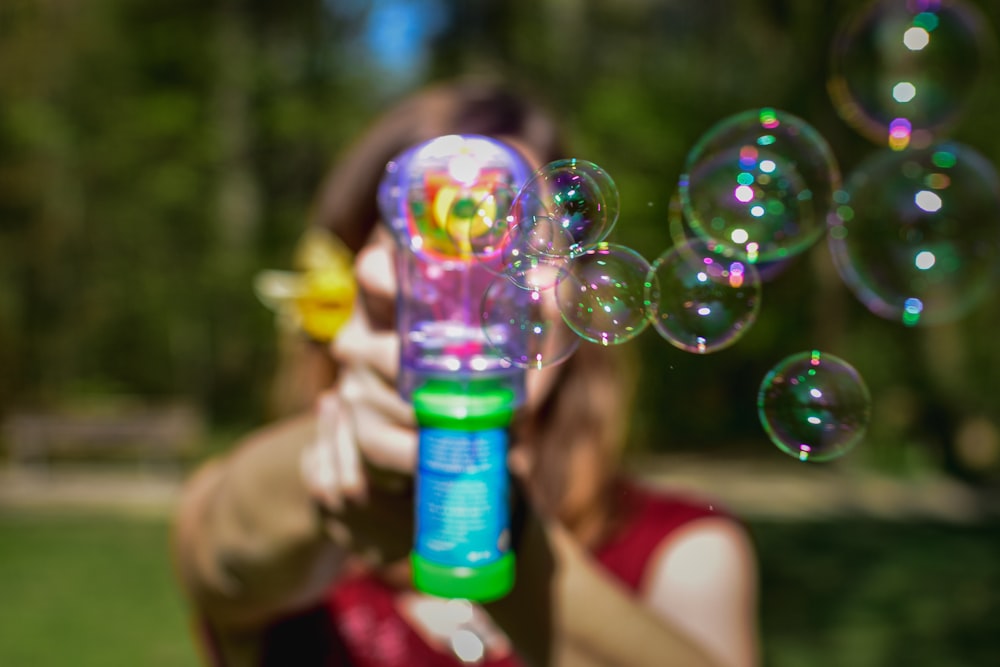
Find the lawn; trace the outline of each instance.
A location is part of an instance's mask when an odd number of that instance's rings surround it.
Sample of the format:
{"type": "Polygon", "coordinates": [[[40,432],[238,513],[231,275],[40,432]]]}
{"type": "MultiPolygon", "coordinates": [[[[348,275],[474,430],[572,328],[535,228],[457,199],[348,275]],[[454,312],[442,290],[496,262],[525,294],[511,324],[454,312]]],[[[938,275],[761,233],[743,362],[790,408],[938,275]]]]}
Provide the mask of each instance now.
{"type": "Polygon", "coordinates": [[[0,608],[0,665],[22,667],[189,667],[198,663],[189,637],[186,617],[170,571],[167,556],[167,531],[165,521],[134,517],[36,514],[22,515],[0,514],[0,589],[4,598],[0,608]]]}
{"type": "MultiPolygon", "coordinates": [[[[989,667],[1000,664],[1000,524],[958,526],[926,523],[891,523],[855,520],[849,521],[751,524],[761,558],[762,622],[767,667],[989,667]]],[[[160,519],[70,514],[0,514],[0,665],[40,667],[189,667],[196,663],[182,606],[168,566],[166,523],[160,519]]]]}

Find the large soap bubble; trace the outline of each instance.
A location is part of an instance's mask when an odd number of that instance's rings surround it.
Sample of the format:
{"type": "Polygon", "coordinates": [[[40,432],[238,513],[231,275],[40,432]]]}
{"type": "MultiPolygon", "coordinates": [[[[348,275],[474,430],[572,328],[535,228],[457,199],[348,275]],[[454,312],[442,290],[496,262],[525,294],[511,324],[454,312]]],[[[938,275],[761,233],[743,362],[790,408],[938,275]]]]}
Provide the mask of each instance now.
{"type": "Polygon", "coordinates": [[[947,142],[925,148],[900,151],[882,149],[865,160],[847,177],[840,204],[830,219],[829,246],[841,277],[864,305],[878,316],[908,325],[930,325],[957,320],[991,294],[1000,268],[1000,179],[991,163],[974,149],[958,143],[947,142]]]}
{"type": "Polygon", "coordinates": [[[695,233],[708,242],[721,245],[752,263],[787,259],[802,252],[814,244],[825,232],[825,218],[832,204],[832,193],[841,186],[839,169],[828,144],[812,126],[794,115],[764,107],[730,116],[713,126],[690,151],[679,184],[679,194],[686,219],[695,233]]]}
{"type": "Polygon", "coordinates": [[[974,6],[962,0],[877,0],[864,6],[843,25],[834,39],[831,57],[830,95],[840,116],[864,136],[879,144],[898,149],[908,146],[925,147],[949,129],[960,116],[995,61],[994,39],[984,18],[974,6]]]}
{"type": "Polygon", "coordinates": [[[769,438],[782,451],[802,461],[822,462],[840,457],[852,449],[865,435],[870,418],[871,402],[868,389],[858,372],[842,358],[816,350],[792,354],[777,364],[767,373],[760,386],[757,401],[759,418],[769,438]]]}

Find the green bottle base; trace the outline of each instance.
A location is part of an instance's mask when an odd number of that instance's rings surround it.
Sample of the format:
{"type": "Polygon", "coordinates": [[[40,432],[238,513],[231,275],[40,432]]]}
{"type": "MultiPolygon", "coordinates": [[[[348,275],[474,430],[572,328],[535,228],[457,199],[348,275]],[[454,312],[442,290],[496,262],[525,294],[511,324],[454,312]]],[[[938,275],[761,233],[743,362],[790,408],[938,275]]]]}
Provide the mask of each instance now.
{"type": "Polygon", "coordinates": [[[508,552],[495,562],[477,567],[444,566],[429,561],[412,551],[411,560],[414,586],[419,590],[425,593],[445,598],[459,598],[477,602],[489,602],[504,597],[513,587],[515,576],[515,557],[512,552],[508,552]]]}

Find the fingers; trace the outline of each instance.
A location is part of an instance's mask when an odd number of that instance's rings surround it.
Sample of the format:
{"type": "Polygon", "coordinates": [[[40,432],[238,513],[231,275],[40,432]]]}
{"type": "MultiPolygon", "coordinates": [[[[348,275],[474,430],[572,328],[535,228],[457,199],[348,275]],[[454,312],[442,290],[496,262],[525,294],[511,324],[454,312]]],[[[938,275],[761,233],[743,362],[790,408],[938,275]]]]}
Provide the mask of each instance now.
{"type": "Polygon", "coordinates": [[[366,481],[362,471],[362,465],[351,421],[345,413],[338,398],[338,412],[334,426],[333,452],[332,456],[339,478],[341,494],[347,499],[351,500],[363,498],[366,492],[366,481]]]}
{"type": "Polygon", "coordinates": [[[375,332],[370,328],[365,320],[366,316],[360,313],[357,308],[331,345],[331,353],[340,367],[347,369],[355,367],[368,366],[375,370],[385,383],[394,384],[398,374],[400,349],[399,337],[395,333],[375,332]]]}
{"type": "Polygon", "coordinates": [[[301,472],[307,488],[315,499],[331,509],[341,509],[345,500],[362,498],[366,490],[356,443],[352,433],[351,420],[345,415],[341,400],[337,393],[330,391],[321,395],[317,402],[316,441],[302,451],[301,472]]]}

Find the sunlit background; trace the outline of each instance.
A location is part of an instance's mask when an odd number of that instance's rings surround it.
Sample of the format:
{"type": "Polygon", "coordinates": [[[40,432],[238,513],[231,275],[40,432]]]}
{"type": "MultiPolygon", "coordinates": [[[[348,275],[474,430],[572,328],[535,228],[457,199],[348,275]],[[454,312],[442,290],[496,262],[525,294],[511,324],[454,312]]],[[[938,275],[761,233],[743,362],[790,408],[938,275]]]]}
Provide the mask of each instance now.
{"type": "MultiPolygon", "coordinates": [[[[833,215],[785,262],[758,264],[763,278],[756,319],[735,341],[703,354],[671,343],[652,326],[628,342],[643,359],[628,459],[658,482],[709,490],[748,519],[762,562],[762,626],[766,663],[778,667],[988,666],[1000,661],[1000,424],[997,278],[1000,210],[968,206],[942,239],[927,227],[902,237],[891,222],[904,206],[927,213],[1000,196],[994,169],[1000,161],[1000,79],[996,65],[1000,6],[992,0],[899,0],[893,12],[860,0],[490,0],[305,0],[294,4],[255,0],[3,0],[0,4],[0,416],[5,426],[0,439],[0,665],[191,665],[196,655],[167,562],[167,517],[177,483],[191,466],[281,411],[273,376],[288,339],[252,287],[261,269],[288,269],[319,181],[340,150],[381,110],[425,83],[466,73],[509,78],[561,116],[575,156],[599,164],[617,182],[622,208],[612,238],[653,262],[677,243],[681,174],[711,174],[712,128],[739,113],[769,109],[798,118],[828,144],[842,180],[833,215]],[[758,411],[757,393],[768,372],[792,354],[819,349],[851,364],[870,391],[871,419],[863,439],[841,457],[805,463],[773,443],[758,411]],[[937,291],[918,281],[942,267],[954,269],[937,291]],[[918,184],[917,196],[898,203],[910,180],[918,184]]],[[[725,228],[726,240],[745,244],[747,231],[725,228]]]]}

